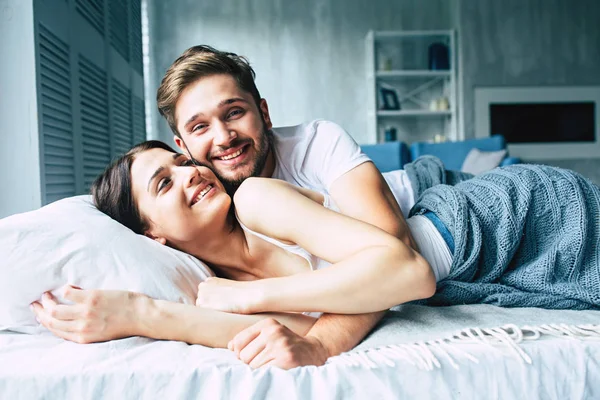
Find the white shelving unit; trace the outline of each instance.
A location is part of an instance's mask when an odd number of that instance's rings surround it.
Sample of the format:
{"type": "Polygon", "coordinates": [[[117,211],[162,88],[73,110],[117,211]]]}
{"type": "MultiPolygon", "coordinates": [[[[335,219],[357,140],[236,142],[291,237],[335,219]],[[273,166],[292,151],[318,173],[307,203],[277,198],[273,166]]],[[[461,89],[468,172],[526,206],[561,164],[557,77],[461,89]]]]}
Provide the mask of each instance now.
{"type": "Polygon", "coordinates": [[[436,135],[442,135],[449,140],[459,140],[458,119],[457,76],[457,56],[454,30],[440,30],[438,31],[370,31],[366,38],[368,97],[368,122],[369,128],[368,143],[382,143],[385,139],[385,128],[390,127],[396,128],[398,140],[410,143],[416,141],[430,140],[436,135]],[[448,48],[449,70],[429,70],[429,46],[434,43],[444,43],[448,48]],[[379,94],[382,87],[394,90],[397,94],[400,106],[399,110],[383,109],[383,103],[379,94]],[[447,99],[448,109],[438,110],[430,110],[430,102],[443,97],[447,99]]]}

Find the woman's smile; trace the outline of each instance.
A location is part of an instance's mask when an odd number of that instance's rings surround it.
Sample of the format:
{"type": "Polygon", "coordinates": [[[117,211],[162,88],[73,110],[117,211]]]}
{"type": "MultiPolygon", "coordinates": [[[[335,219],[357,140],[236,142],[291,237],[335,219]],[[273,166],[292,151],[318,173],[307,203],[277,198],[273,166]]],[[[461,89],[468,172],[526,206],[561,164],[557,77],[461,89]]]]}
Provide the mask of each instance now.
{"type": "Polygon", "coordinates": [[[210,184],[204,185],[199,185],[197,189],[196,189],[192,198],[191,206],[193,206],[200,201],[208,197],[211,197],[214,193],[216,189],[213,185],[209,183],[210,184]]]}

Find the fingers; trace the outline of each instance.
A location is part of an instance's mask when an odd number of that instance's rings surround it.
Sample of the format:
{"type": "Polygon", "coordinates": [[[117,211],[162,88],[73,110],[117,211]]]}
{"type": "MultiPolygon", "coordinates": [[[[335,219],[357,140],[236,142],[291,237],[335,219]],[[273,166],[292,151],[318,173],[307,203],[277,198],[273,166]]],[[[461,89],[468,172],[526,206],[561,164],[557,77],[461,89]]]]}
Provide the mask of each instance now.
{"type": "MultiPolygon", "coordinates": [[[[244,347],[239,350],[238,358],[246,364],[250,364],[259,354],[263,353],[267,346],[267,339],[265,335],[259,334],[255,339],[250,342],[244,347]]],[[[266,355],[263,355],[263,360],[266,355]]],[[[258,361],[260,362],[260,358],[258,361]]]]}
{"type": "Polygon", "coordinates": [[[275,358],[274,358],[269,361],[263,364],[261,367],[268,367],[272,366],[276,367],[281,368],[277,363],[277,359],[275,358]]]}
{"type": "Polygon", "coordinates": [[[45,313],[50,317],[54,319],[61,320],[71,320],[76,319],[81,317],[83,313],[83,308],[79,305],[70,305],[58,304],[55,297],[49,292],[47,292],[42,295],[42,306],[45,313]]]}
{"type": "Polygon", "coordinates": [[[270,348],[265,344],[263,350],[252,359],[251,362],[247,363],[252,369],[256,369],[261,367],[274,360],[275,358],[270,348]]]}
{"type": "Polygon", "coordinates": [[[235,336],[228,344],[228,349],[235,352],[239,358],[240,351],[243,349],[259,335],[264,328],[274,323],[277,324],[279,323],[273,319],[269,318],[258,322],[242,331],[235,336]]]}
{"type": "Polygon", "coordinates": [[[65,285],[60,289],[64,298],[68,300],[76,303],[80,303],[85,301],[87,297],[87,292],[79,287],[71,285],[65,285]]]}
{"type": "Polygon", "coordinates": [[[52,328],[47,328],[48,330],[56,336],[66,340],[82,344],[89,343],[94,342],[80,333],[76,332],[68,332],[59,330],[52,328]]]}
{"type": "MultiPolygon", "coordinates": [[[[77,319],[82,315],[82,310],[80,305],[68,305],[58,304],[55,297],[49,292],[42,294],[41,302],[35,302],[30,305],[39,322],[46,328],[60,337],[67,338],[70,334],[79,330],[81,323],[77,319]]],[[[75,290],[81,290],[71,287],[69,288],[75,290]]]]}
{"type": "Polygon", "coordinates": [[[36,302],[31,304],[33,310],[39,321],[43,326],[52,331],[73,332],[77,331],[79,325],[76,321],[70,320],[66,320],[66,321],[54,318],[50,314],[46,308],[51,302],[51,300],[45,300],[45,304],[43,308],[40,303],[36,302]]]}

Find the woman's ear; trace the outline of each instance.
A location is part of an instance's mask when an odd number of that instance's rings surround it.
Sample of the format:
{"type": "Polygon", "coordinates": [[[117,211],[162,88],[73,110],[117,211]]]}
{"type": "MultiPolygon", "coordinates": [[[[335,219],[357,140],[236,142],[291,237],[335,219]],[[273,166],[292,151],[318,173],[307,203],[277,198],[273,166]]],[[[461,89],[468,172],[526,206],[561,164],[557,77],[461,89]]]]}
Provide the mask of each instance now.
{"type": "Polygon", "coordinates": [[[149,231],[147,231],[143,234],[146,236],[162,244],[162,245],[166,245],[167,241],[166,238],[162,237],[155,236],[149,231]]]}

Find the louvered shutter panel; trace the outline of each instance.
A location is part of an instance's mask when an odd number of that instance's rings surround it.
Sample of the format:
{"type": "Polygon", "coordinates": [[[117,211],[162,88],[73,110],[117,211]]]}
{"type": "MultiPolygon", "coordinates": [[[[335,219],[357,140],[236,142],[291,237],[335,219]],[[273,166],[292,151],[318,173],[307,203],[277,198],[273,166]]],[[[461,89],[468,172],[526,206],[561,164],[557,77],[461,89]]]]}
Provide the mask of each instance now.
{"type": "Polygon", "coordinates": [[[146,140],[145,119],[145,108],[144,101],[134,95],[133,100],[133,140],[134,144],[137,144],[145,140],[146,140]]]}
{"type": "Polygon", "coordinates": [[[143,66],[140,0],[72,0],[61,2],[34,0],[34,17],[37,28],[38,90],[40,125],[40,163],[42,182],[42,203],[46,204],[65,197],[86,193],[97,176],[115,156],[122,154],[146,138],[143,84],[143,66]]]}
{"type": "Polygon", "coordinates": [[[111,103],[113,108],[112,113],[113,120],[112,127],[112,132],[114,143],[115,156],[123,154],[131,148],[133,143],[133,136],[131,120],[131,98],[130,91],[117,81],[113,79],[112,82],[112,99],[111,103]]]}
{"type": "Polygon", "coordinates": [[[142,36],[142,26],[141,3],[140,1],[133,1],[131,8],[132,13],[131,18],[131,35],[132,33],[131,42],[131,64],[135,71],[137,71],[140,75],[143,75],[143,59],[142,36]]]}
{"type": "Polygon", "coordinates": [[[95,177],[100,174],[111,160],[109,128],[108,101],[107,76],[105,72],[84,57],[80,56],[79,65],[80,75],[80,100],[83,160],[83,179],[85,190],[88,191],[95,177]]]}
{"type": "Polygon", "coordinates": [[[71,70],[68,45],[61,40],[43,25],[39,23],[38,30],[40,80],[39,85],[41,104],[41,119],[40,124],[43,159],[43,189],[42,202],[46,204],[61,198],[76,195],[75,181],[74,150],[72,127],[73,123],[72,112],[71,82],[70,80],[71,70]]]}
{"type": "Polygon", "coordinates": [[[129,61],[129,25],[128,0],[109,0],[110,32],[110,43],[125,60],[129,61]]]}
{"type": "Polygon", "coordinates": [[[76,9],[81,16],[102,36],[104,36],[104,7],[103,0],[76,0],[76,9]]]}

